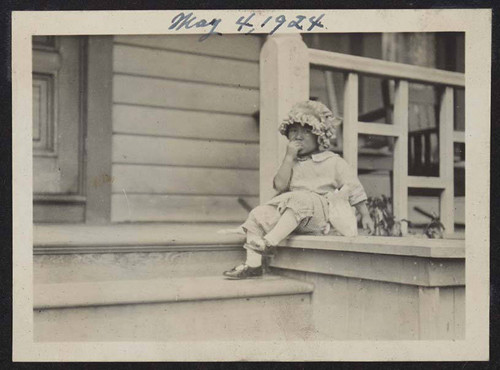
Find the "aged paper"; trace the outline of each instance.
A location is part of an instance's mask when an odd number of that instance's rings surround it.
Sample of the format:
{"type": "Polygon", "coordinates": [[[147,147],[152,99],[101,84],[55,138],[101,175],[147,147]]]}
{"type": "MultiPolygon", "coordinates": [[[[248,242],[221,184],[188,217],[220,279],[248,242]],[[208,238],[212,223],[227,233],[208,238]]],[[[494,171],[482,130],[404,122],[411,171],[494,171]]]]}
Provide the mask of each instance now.
{"type": "Polygon", "coordinates": [[[305,361],[410,361],[423,360],[446,361],[488,360],[489,332],[489,232],[490,74],[491,46],[491,11],[486,9],[446,10],[310,10],[297,12],[292,10],[270,10],[254,11],[259,20],[270,18],[274,23],[252,29],[244,22],[253,11],[193,11],[191,16],[197,19],[187,25],[189,11],[13,12],[12,18],[13,145],[13,228],[14,232],[13,259],[14,274],[13,299],[13,361],[233,361],[244,360],[305,361]],[[201,39],[218,36],[208,33],[270,33],[274,28],[276,33],[431,32],[465,32],[466,107],[465,111],[467,156],[466,167],[466,339],[459,341],[367,341],[303,342],[240,342],[236,339],[230,342],[98,342],[67,342],[61,343],[33,342],[33,245],[32,113],[32,58],[31,35],[97,35],[200,34],[201,39]],[[280,25],[281,15],[289,20],[297,19],[297,15],[305,16],[302,29],[280,25]]]}

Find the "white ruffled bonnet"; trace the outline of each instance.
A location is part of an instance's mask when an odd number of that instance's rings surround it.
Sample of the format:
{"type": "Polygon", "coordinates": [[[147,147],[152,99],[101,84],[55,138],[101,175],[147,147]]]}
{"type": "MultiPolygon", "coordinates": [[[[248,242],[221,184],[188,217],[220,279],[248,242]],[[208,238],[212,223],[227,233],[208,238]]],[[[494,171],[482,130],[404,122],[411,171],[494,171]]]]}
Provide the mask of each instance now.
{"type": "Polygon", "coordinates": [[[295,123],[299,123],[303,126],[308,125],[312,127],[312,133],[318,136],[319,151],[325,151],[332,148],[332,142],[336,137],[337,128],[342,123],[342,119],[334,115],[333,112],[322,103],[318,101],[310,101],[306,101],[297,103],[293,106],[288,115],[279,126],[279,130],[282,135],[287,136],[289,126],[295,123]]]}

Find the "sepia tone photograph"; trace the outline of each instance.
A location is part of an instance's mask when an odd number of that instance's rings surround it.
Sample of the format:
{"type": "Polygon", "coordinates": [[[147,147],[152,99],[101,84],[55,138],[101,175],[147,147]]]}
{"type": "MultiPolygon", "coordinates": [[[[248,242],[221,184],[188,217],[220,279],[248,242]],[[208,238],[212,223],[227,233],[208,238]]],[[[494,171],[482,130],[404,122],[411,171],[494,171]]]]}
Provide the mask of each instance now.
{"type": "Polygon", "coordinates": [[[465,319],[465,235],[464,33],[374,33],[358,34],[222,35],[199,41],[199,35],[95,36],[33,36],[33,123],[34,339],[41,341],[150,341],[214,340],[453,339],[463,339],[465,319]]]}
{"type": "MultiPolygon", "coordinates": [[[[197,17],[184,11],[173,18],[171,27],[202,27],[198,33],[32,34],[30,42],[31,62],[31,180],[32,253],[30,339],[36,345],[91,345],[129,343],[168,343],[177,347],[185,343],[280,343],[314,348],[315,343],[400,343],[462,343],[471,338],[467,324],[470,269],[467,239],[476,233],[465,179],[470,167],[468,103],[466,32],[306,32],[323,28],[323,16],[269,16],[259,27],[269,26],[271,31],[256,33],[249,29],[259,23],[252,15],[238,18],[239,32],[218,32],[223,20],[197,17]],[[302,32],[280,32],[280,27],[297,28],[302,32]]],[[[276,353],[248,354],[239,359],[276,359],[276,353]]]]}

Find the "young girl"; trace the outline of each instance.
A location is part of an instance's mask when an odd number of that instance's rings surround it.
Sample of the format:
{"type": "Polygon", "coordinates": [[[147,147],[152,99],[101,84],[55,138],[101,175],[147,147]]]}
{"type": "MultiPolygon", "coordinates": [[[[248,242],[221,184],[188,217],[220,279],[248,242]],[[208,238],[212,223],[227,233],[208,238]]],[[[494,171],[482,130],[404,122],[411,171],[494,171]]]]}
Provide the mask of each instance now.
{"type": "Polygon", "coordinates": [[[367,196],[360,182],[345,160],[330,150],[332,146],[331,142],[336,136],[336,129],[341,121],[322,103],[314,101],[308,101],[295,104],[278,130],[287,137],[289,141],[284,159],[274,179],[274,187],[278,195],[263,205],[258,206],[250,212],[249,216],[241,227],[246,233],[246,242],[244,247],[247,251],[246,262],[224,273],[228,279],[243,279],[262,275],[262,255],[266,255],[271,247],[275,246],[294,231],[301,234],[326,234],[330,231],[329,208],[333,194],[337,192],[345,195],[350,205],[355,207],[361,215],[363,228],[373,231],[374,226],[365,203],[367,196]]]}

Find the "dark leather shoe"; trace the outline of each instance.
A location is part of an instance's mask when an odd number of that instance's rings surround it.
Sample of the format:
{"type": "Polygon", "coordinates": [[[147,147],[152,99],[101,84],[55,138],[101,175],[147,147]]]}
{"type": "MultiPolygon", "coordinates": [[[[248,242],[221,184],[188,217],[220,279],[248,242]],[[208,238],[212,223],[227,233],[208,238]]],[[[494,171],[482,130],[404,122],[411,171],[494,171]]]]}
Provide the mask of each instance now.
{"type": "Polygon", "coordinates": [[[223,273],[224,276],[229,279],[243,279],[261,277],[263,274],[263,270],[262,266],[256,267],[254,268],[244,264],[236,267],[223,273]]]}

